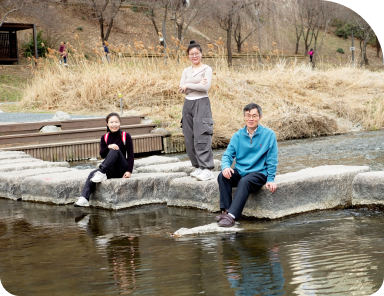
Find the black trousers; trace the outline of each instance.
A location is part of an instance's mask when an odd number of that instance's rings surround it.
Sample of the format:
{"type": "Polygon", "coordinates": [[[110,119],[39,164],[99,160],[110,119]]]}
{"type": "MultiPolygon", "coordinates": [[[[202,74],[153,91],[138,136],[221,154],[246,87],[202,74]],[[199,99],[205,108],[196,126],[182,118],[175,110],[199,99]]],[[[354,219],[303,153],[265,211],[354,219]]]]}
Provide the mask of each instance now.
{"type": "Polygon", "coordinates": [[[267,178],[265,175],[257,172],[250,173],[242,177],[235,168],[233,173],[230,179],[225,178],[220,172],[218,178],[220,197],[220,207],[222,210],[225,209],[237,218],[239,218],[242,212],[246,202],[248,198],[251,193],[256,192],[265,184],[266,184],[267,178]],[[232,188],[237,186],[233,199],[232,198],[232,188]]]}
{"type": "Polygon", "coordinates": [[[94,176],[97,171],[104,171],[106,174],[108,179],[115,178],[122,178],[124,174],[128,168],[128,164],[124,156],[120,150],[116,150],[110,149],[107,156],[104,161],[100,164],[99,169],[92,171],[89,175],[85,184],[82,192],[82,196],[89,200],[90,194],[94,192],[96,188],[96,184],[89,180],[94,176]]]}

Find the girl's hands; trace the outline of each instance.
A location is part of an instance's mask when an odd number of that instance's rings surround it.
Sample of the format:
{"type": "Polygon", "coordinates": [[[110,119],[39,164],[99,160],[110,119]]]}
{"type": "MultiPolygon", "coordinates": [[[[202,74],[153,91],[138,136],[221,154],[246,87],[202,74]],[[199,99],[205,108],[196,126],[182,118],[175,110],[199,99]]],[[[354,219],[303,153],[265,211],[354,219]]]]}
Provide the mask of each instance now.
{"type": "Polygon", "coordinates": [[[131,177],[131,173],[129,172],[125,172],[125,173],[122,178],[130,178],[131,177]]]}
{"type": "Polygon", "coordinates": [[[187,88],[187,84],[183,85],[180,85],[179,88],[179,92],[181,93],[185,93],[187,88]]]}
{"type": "Polygon", "coordinates": [[[114,144],[111,144],[107,146],[109,147],[107,148],[115,150],[119,150],[119,149],[118,145],[114,144]]]}
{"type": "Polygon", "coordinates": [[[205,77],[199,84],[203,84],[204,85],[208,83],[208,81],[205,77]]]}

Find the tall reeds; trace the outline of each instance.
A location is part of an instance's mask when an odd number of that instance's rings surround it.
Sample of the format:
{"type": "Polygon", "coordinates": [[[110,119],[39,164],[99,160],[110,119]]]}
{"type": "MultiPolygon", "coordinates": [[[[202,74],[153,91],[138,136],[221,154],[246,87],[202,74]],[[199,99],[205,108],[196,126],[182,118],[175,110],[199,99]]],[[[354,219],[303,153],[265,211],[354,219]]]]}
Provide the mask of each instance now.
{"type": "MultiPolygon", "coordinates": [[[[233,133],[244,125],[242,110],[248,102],[255,102],[262,106],[263,112],[262,124],[275,130],[278,140],[325,135],[348,131],[353,124],[360,123],[364,128],[371,129],[382,128],[384,123],[384,73],[365,70],[348,66],[336,67],[322,65],[314,71],[309,65],[298,64],[295,60],[287,60],[275,49],[274,58],[265,58],[261,67],[256,56],[251,54],[259,52],[256,47],[248,46],[249,56],[241,66],[229,68],[223,55],[224,52],[219,40],[203,54],[216,57],[202,60],[213,67],[213,81],[209,94],[215,123],[214,130],[214,146],[218,147],[227,144],[233,133]]],[[[104,52],[99,43],[95,45],[93,58],[87,58],[83,52],[72,47],[68,60],[68,68],[59,64],[57,51],[49,50],[48,59],[33,61],[31,68],[36,74],[32,82],[26,89],[21,104],[24,109],[53,110],[61,110],[69,112],[97,113],[105,114],[113,110],[118,110],[118,93],[123,93],[124,110],[134,110],[155,120],[163,126],[175,132],[179,131],[181,113],[184,97],[177,91],[183,68],[190,65],[181,45],[175,40],[174,45],[165,52],[161,46],[146,45],[142,42],[135,41],[135,51],[128,46],[110,46],[112,54],[110,63],[105,59],[104,52]]]]}

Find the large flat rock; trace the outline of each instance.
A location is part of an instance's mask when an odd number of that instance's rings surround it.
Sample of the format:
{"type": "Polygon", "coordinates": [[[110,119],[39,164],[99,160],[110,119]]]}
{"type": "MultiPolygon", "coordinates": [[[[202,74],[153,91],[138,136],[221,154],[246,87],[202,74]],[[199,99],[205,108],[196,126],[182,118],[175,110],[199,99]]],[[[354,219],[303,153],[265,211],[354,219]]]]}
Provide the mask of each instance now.
{"type": "Polygon", "coordinates": [[[90,205],[108,209],[119,209],[148,204],[165,203],[168,201],[168,193],[170,184],[172,180],[186,176],[186,173],[181,172],[177,173],[154,173],[132,174],[131,178],[125,179],[111,179],[104,181],[99,185],[98,184],[95,194],[90,199],[90,205]]]}
{"type": "Polygon", "coordinates": [[[363,173],[356,175],[353,181],[353,188],[352,205],[384,205],[384,171],[375,171],[371,172],[363,173]]]}
{"type": "Polygon", "coordinates": [[[71,171],[67,172],[51,174],[49,176],[43,175],[32,176],[24,179],[21,184],[22,201],[33,201],[46,203],[63,204],[67,204],[75,202],[81,194],[83,187],[88,176],[92,169],[84,170],[80,170],[72,169],[71,171]]]}
{"type": "MultiPolygon", "coordinates": [[[[182,162],[179,162],[153,165],[140,167],[135,170],[139,173],[151,173],[162,172],[166,173],[177,172],[184,172],[188,174],[195,170],[190,161],[186,161],[182,162]]],[[[215,166],[214,171],[217,171],[221,170],[221,161],[217,160],[214,160],[214,164],[215,166]]]]}
{"type": "Polygon", "coordinates": [[[54,162],[40,161],[38,162],[29,162],[23,163],[7,164],[3,164],[5,165],[0,164],[0,173],[14,171],[20,171],[30,169],[44,168],[53,167],[69,167],[69,163],[67,162],[54,162]]]}
{"type": "MultiPolygon", "coordinates": [[[[253,217],[274,219],[294,214],[316,210],[332,209],[341,206],[348,206],[352,204],[352,182],[355,176],[360,173],[370,171],[369,167],[363,166],[336,166],[324,166],[306,169],[296,172],[276,176],[275,181],[278,187],[275,193],[271,194],[264,186],[258,193],[251,194],[244,208],[243,215],[253,217]]],[[[202,182],[191,177],[187,177],[173,180],[170,187],[168,201],[168,205],[204,209],[210,211],[219,211],[219,192],[217,179],[202,182]]],[[[216,176],[220,173],[216,172],[216,176]]]]}
{"type": "Polygon", "coordinates": [[[172,180],[171,185],[169,189],[168,196],[168,205],[172,206],[189,207],[202,209],[207,210],[213,212],[220,210],[219,205],[220,198],[219,191],[219,187],[217,181],[217,177],[220,172],[213,172],[215,178],[211,180],[205,181],[199,181],[195,178],[189,176],[172,180]]]}
{"type": "Polygon", "coordinates": [[[352,184],[353,180],[357,174],[370,171],[369,166],[353,166],[331,165],[305,169],[295,172],[276,176],[275,180],[278,187],[276,191],[272,194],[264,187],[259,193],[251,194],[243,211],[243,215],[252,217],[276,219],[290,215],[316,210],[323,210],[349,206],[352,204],[352,184]]]}
{"type": "Polygon", "coordinates": [[[13,171],[5,173],[0,174],[0,197],[8,198],[13,200],[17,200],[21,199],[22,195],[21,190],[21,184],[24,179],[32,176],[43,175],[48,178],[52,174],[62,172],[74,171],[73,170],[65,167],[54,167],[52,168],[32,169],[21,171],[13,171]]]}
{"type": "Polygon", "coordinates": [[[173,163],[180,162],[180,160],[179,159],[175,157],[157,156],[149,156],[149,157],[138,159],[134,161],[134,168],[136,169],[144,166],[155,165],[173,163]]]}

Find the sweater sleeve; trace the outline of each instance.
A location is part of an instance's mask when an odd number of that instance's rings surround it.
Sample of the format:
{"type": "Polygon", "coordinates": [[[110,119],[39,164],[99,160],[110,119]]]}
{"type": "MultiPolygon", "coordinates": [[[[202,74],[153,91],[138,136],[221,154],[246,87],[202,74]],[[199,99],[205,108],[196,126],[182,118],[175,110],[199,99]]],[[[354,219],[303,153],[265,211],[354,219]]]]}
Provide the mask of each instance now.
{"type": "Polygon", "coordinates": [[[221,166],[223,171],[226,168],[230,168],[236,155],[236,150],[234,144],[235,140],[236,142],[235,138],[237,138],[237,134],[235,134],[231,139],[229,144],[225,152],[222,157],[222,162],[221,166]]]}
{"type": "Polygon", "coordinates": [[[104,139],[104,134],[102,137],[101,135],[100,146],[100,155],[102,158],[106,158],[108,154],[109,150],[108,146],[104,139]]]}
{"type": "Polygon", "coordinates": [[[180,82],[179,86],[186,84],[186,69],[184,69],[182,73],[181,81],[180,82]]]}
{"type": "Polygon", "coordinates": [[[126,149],[128,157],[127,159],[128,167],[128,172],[132,173],[134,164],[134,157],[133,142],[131,137],[129,133],[126,133],[126,149]]]}
{"type": "Polygon", "coordinates": [[[278,150],[276,137],[275,133],[273,133],[270,139],[269,148],[266,159],[267,173],[267,182],[274,182],[275,177],[277,169],[278,161],[278,150]]]}
{"type": "Polygon", "coordinates": [[[197,91],[206,92],[210,89],[212,80],[212,69],[211,67],[207,67],[205,70],[204,75],[204,79],[207,79],[207,83],[205,84],[199,84],[201,83],[196,84],[192,83],[188,83],[188,89],[191,89],[197,91]]]}

